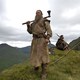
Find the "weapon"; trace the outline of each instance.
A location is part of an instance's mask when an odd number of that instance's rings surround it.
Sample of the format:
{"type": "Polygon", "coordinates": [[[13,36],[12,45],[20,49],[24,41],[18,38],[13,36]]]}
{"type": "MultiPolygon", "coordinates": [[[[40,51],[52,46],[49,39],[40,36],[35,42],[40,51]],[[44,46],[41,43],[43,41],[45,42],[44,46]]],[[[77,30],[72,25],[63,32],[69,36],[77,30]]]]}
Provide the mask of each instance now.
{"type": "MultiPolygon", "coordinates": [[[[44,19],[51,17],[50,13],[52,12],[49,10],[47,11],[48,15],[49,16],[44,17],[44,19]]],[[[29,21],[22,23],[22,25],[27,24],[35,21],[33,20],[31,21],[29,21]]]]}
{"type": "Polygon", "coordinates": [[[59,37],[60,37],[56,32],[55,34],[59,37]]]}
{"type": "MultiPolygon", "coordinates": [[[[55,34],[59,37],[61,36],[56,33],[55,34]]],[[[69,46],[69,45],[65,40],[64,42],[69,46]]]]}
{"type": "Polygon", "coordinates": [[[50,13],[52,12],[49,10],[47,12],[48,14],[49,15],[43,18],[45,19],[49,17],[51,17],[50,13]]]}

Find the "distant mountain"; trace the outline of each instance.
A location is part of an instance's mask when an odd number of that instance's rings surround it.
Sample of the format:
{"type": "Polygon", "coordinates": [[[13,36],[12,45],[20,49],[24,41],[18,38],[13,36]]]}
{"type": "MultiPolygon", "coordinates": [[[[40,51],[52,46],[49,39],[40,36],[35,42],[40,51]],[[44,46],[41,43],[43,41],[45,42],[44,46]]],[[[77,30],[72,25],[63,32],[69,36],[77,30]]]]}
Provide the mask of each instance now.
{"type": "Polygon", "coordinates": [[[21,63],[22,62],[26,60],[27,60],[27,54],[23,54],[25,53],[20,49],[15,47],[12,47],[7,44],[0,44],[0,71],[2,71],[2,70],[11,66],[15,64],[21,63]]]}
{"type": "Polygon", "coordinates": [[[50,42],[48,45],[49,48],[55,48],[56,46],[50,42]]]}
{"type": "Polygon", "coordinates": [[[74,47],[73,49],[75,50],[80,50],[80,37],[76,39],[69,43],[69,45],[71,49],[72,47],[74,47]],[[74,46],[75,46],[75,47],[74,46]]]}
{"type": "Polygon", "coordinates": [[[31,49],[31,46],[26,46],[28,47],[18,48],[24,52],[24,53],[29,54],[31,49]]]}
{"type": "MultiPolygon", "coordinates": [[[[4,43],[5,44],[0,44],[0,71],[2,71],[2,70],[11,66],[15,64],[21,63],[26,60],[28,59],[30,52],[31,46],[29,46],[21,48],[13,47],[9,45],[4,43]]],[[[54,48],[56,46],[50,43],[48,45],[49,49],[52,48],[54,48]]]]}

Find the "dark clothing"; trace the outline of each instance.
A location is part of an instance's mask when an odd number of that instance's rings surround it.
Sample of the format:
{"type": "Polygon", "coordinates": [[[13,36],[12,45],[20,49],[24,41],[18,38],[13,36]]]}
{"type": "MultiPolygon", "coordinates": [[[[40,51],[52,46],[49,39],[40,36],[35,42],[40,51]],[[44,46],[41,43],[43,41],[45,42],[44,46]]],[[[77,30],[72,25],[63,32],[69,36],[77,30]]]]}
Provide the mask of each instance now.
{"type": "Polygon", "coordinates": [[[57,43],[56,44],[56,48],[62,50],[64,50],[68,48],[68,44],[62,39],[58,39],[57,43]]]}

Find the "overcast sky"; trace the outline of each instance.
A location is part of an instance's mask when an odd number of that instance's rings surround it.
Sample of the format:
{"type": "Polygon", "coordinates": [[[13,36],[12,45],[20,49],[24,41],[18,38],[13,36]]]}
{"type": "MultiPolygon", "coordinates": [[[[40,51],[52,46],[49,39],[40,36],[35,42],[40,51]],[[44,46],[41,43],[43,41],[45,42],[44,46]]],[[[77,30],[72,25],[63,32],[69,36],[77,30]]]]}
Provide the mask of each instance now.
{"type": "Polygon", "coordinates": [[[65,41],[69,43],[70,42],[73,40],[78,38],[79,36],[80,38],[80,0],[0,0],[0,44],[3,43],[8,43],[10,45],[17,47],[23,47],[29,45],[30,45],[32,38],[32,36],[25,30],[27,29],[26,25],[22,25],[22,23],[29,20],[33,20],[34,19],[36,10],[41,9],[43,13],[44,18],[46,15],[47,17],[47,10],[51,9],[51,19],[50,17],[51,22],[51,26],[53,33],[53,35],[51,39],[51,42],[54,43],[56,42],[58,38],[55,33],[58,33],[60,35],[64,35],[65,39],[65,41]]]}

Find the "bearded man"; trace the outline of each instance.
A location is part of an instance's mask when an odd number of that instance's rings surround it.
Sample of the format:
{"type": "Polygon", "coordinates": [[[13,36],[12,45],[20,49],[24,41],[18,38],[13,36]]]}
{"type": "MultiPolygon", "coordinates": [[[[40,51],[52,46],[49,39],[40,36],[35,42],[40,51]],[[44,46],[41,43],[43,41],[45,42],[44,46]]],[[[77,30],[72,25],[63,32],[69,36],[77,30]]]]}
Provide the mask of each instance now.
{"type": "Polygon", "coordinates": [[[27,30],[31,35],[32,33],[33,37],[31,47],[30,61],[33,66],[34,66],[34,70],[36,70],[37,71],[41,65],[42,71],[41,76],[42,80],[44,80],[45,77],[46,79],[46,71],[47,65],[49,62],[49,55],[48,51],[49,53],[48,48],[48,43],[50,39],[51,36],[52,38],[52,31],[50,25],[50,20],[46,19],[43,18],[43,14],[41,10],[37,10],[36,13],[35,19],[31,24],[30,21],[28,21],[27,26],[27,30]]]}

